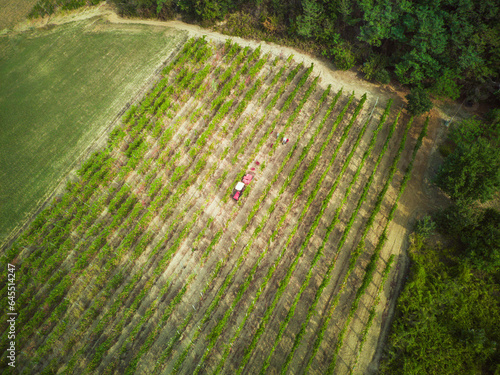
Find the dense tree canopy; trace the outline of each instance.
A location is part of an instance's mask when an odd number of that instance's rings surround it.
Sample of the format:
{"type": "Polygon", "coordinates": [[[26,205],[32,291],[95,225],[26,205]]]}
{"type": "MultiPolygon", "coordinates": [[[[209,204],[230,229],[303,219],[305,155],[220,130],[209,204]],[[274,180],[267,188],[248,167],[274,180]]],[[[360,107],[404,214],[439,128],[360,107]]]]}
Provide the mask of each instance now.
{"type": "Polygon", "coordinates": [[[451,129],[450,138],[456,145],[455,149],[446,159],[437,177],[437,183],[454,201],[471,202],[477,200],[484,202],[491,199],[496,191],[500,190],[500,153],[498,149],[498,141],[489,128],[493,125],[484,124],[474,118],[457,124],[451,129]]]}
{"type": "Polygon", "coordinates": [[[399,298],[397,315],[393,324],[389,341],[386,360],[382,362],[380,373],[385,374],[496,374],[500,370],[498,344],[500,337],[500,304],[497,296],[500,290],[492,277],[477,275],[468,263],[453,255],[453,251],[433,246],[415,236],[410,249],[410,257],[412,261],[412,270],[408,281],[399,298]]]}
{"type": "MultiPolygon", "coordinates": [[[[364,63],[372,52],[390,57],[387,63],[401,83],[419,86],[424,86],[440,97],[457,98],[462,85],[476,96],[492,95],[500,89],[500,27],[497,21],[500,17],[500,6],[496,0],[439,0],[430,2],[425,0],[365,0],[357,2],[349,0],[295,0],[290,1],[260,0],[245,2],[238,0],[124,0],[127,4],[136,3],[138,8],[151,8],[160,9],[169,8],[166,15],[177,11],[200,21],[210,21],[219,20],[232,11],[244,9],[264,24],[270,17],[282,27],[283,33],[290,36],[296,36],[319,43],[332,58],[337,54],[346,54],[343,42],[348,41],[352,48],[348,50],[359,63],[364,63]]],[[[123,0],[113,0],[124,12],[130,12],[130,8],[125,8],[123,0]]],[[[340,68],[349,68],[352,64],[344,64],[340,68]]]]}
{"type": "Polygon", "coordinates": [[[490,271],[496,271],[500,270],[500,213],[492,209],[486,209],[480,213],[479,217],[476,223],[464,228],[460,233],[460,239],[466,246],[467,256],[475,266],[483,270],[490,271]]]}

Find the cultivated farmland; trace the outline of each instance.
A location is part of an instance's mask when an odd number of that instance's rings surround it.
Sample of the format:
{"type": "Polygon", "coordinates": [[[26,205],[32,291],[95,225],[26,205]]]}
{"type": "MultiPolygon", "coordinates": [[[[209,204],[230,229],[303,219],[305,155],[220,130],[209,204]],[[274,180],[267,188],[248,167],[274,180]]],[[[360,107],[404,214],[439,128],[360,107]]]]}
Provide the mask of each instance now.
{"type": "MultiPolygon", "coordinates": [[[[107,148],[91,156],[79,171],[79,180],[68,185],[67,193],[40,214],[6,254],[7,260],[18,266],[18,363],[24,373],[168,374],[363,373],[356,365],[375,315],[375,310],[394,260],[381,255],[398,202],[409,179],[427,124],[407,117],[391,101],[381,104],[372,98],[323,87],[312,66],[302,64],[231,43],[215,44],[202,39],[190,39],[162,72],[162,77],[144,99],[125,114],[121,125],[111,132],[107,148]],[[230,198],[234,187],[247,172],[255,176],[238,202],[230,198]],[[282,146],[283,135],[291,140],[282,146]]],[[[8,324],[2,321],[3,346],[8,324]]]]}

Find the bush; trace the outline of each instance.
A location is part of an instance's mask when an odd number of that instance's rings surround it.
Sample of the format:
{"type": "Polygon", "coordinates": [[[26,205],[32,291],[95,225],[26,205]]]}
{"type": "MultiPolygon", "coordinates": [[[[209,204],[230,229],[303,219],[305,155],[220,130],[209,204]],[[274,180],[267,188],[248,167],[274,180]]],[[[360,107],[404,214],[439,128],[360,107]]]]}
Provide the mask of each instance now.
{"type": "Polygon", "coordinates": [[[388,72],[384,68],[386,64],[386,60],[385,56],[376,54],[372,54],[369,58],[363,65],[361,69],[362,72],[365,73],[365,79],[369,80],[376,79],[378,82],[377,76],[381,78],[388,78],[388,72]]]}
{"type": "Polygon", "coordinates": [[[427,112],[433,107],[433,105],[426,90],[419,88],[415,88],[411,90],[410,94],[406,95],[406,98],[408,102],[407,108],[411,115],[417,116],[427,112]]]}
{"type": "Polygon", "coordinates": [[[467,256],[475,267],[488,272],[494,272],[500,269],[500,212],[493,209],[487,209],[479,214],[478,222],[460,231],[460,239],[466,246],[467,256]]]}
{"type": "Polygon", "coordinates": [[[440,98],[449,98],[455,100],[460,96],[460,92],[461,86],[457,85],[454,80],[455,78],[453,74],[450,70],[447,70],[439,77],[431,88],[433,94],[440,98]]]}
{"type": "Polygon", "coordinates": [[[42,17],[46,15],[50,15],[54,13],[56,5],[50,0],[39,0],[32,9],[28,16],[29,19],[33,18],[42,17]]]}
{"type": "Polygon", "coordinates": [[[355,56],[352,51],[350,47],[345,45],[336,47],[332,50],[334,56],[333,60],[336,67],[341,70],[348,70],[352,68],[355,64],[355,56]]]}
{"type": "Polygon", "coordinates": [[[389,72],[385,69],[382,69],[375,74],[375,80],[382,84],[389,84],[390,82],[390,76],[389,72]]]}
{"type": "Polygon", "coordinates": [[[497,369],[500,309],[498,302],[498,285],[473,273],[466,263],[456,264],[452,259],[446,258],[446,253],[450,251],[429,245],[424,242],[419,242],[411,245],[409,252],[412,262],[409,278],[398,300],[398,309],[389,340],[386,360],[380,365],[380,374],[494,374],[497,369]]]}
{"type": "Polygon", "coordinates": [[[450,138],[457,146],[446,159],[440,169],[436,178],[436,184],[455,201],[470,202],[477,200],[484,202],[491,199],[500,188],[500,155],[497,151],[497,146],[484,137],[484,124],[474,119],[470,119],[461,122],[451,129],[450,138]]]}
{"type": "Polygon", "coordinates": [[[255,21],[253,17],[249,14],[244,12],[236,12],[229,15],[225,24],[225,28],[229,34],[241,37],[249,36],[252,35],[253,30],[255,27],[255,21]]]}
{"type": "Polygon", "coordinates": [[[458,234],[465,228],[472,225],[477,222],[477,216],[476,211],[472,209],[467,206],[459,205],[451,205],[451,206],[441,211],[436,215],[435,219],[438,225],[439,231],[443,234],[447,234],[458,238],[458,234]]]}
{"type": "Polygon", "coordinates": [[[418,220],[418,221],[416,225],[416,233],[422,238],[427,238],[434,233],[434,231],[436,228],[436,224],[432,219],[430,216],[427,215],[422,218],[424,219],[418,220]]]}
{"type": "Polygon", "coordinates": [[[498,143],[500,143],[500,108],[496,108],[491,110],[486,114],[486,118],[489,123],[485,125],[484,134],[491,141],[498,143]]]}
{"type": "Polygon", "coordinates": [[[455,146],[453,142],[449,140],[448,140],[444,142],[437,148],[442,156],[445,157],[449,156],[453,151],[455,148],[455,146]]]}

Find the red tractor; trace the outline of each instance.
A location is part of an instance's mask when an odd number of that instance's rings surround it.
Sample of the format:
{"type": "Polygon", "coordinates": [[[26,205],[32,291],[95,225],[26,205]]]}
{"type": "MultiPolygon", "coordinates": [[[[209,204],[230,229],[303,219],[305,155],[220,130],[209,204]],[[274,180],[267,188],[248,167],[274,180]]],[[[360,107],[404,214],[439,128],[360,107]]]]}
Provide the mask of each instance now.
{"type": "Polygon", "coordinates": [[[249,174],[247,174],[243,177],[242,181],[237,183],[234,190],[233,191],[232,198],[237,201],[238,201],[242,194],[246,186],[250,183],[253,178],[253,175],[249,174]]]}

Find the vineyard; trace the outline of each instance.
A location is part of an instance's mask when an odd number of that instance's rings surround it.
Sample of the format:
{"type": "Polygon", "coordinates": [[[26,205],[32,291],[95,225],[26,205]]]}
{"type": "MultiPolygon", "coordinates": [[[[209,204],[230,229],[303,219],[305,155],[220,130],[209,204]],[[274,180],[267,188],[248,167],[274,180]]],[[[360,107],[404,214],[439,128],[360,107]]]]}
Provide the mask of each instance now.
{"type": "MultiPolygon", "coordinates": [[[[390,101],[380,104],[377,99],[323,87],[312,66],[268,54],[232,43],[218,44],[201,38],[188,40],[180,52],[168,61],[158,82],[137,105],[132,105],[109,137],[107,148],[92,155],[78,172],[79,179],[68,184],[66,192],[39,214],[30,226],[5,253],[2,260],[17,266],[17,359],[19,374],[72,374],[326,374],[365,373],[358,363],[370,332],[381,296],[394,264],[394,257],[383,252],[398,203],[411,176],[413,164],[428,125],[408,117],[390,101]],[[237,202],[230,197],[235,186],[248,172],[254,177],[237,202]],[[282,145],[283,136],[291,141],[282,145]]],[[[2,367],[6,369],[8,324],[2,321],[2,367]]]]}

